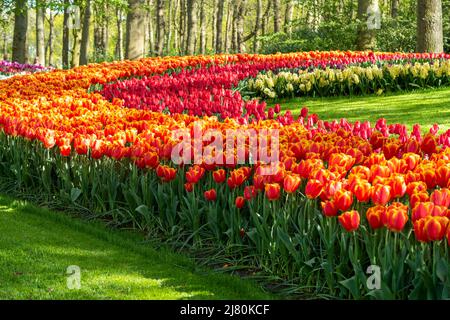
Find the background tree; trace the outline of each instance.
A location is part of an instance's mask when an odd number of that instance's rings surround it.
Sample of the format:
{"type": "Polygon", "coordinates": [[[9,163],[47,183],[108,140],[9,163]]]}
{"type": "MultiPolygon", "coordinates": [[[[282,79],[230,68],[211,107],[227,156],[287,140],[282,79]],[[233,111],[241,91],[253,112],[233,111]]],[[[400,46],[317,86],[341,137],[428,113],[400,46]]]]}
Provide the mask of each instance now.
{"type": "Polygon", "coordinates": [[[28,5],[26,0],[15,0],[14,21],[14,26],[13,47],[12,60],[21,63],[27,63],[27,40],[28,18],[28,5]]]}
{"type": "Polygon", "coordinates": [[[438,53],[443,52],[443,33],[442,10],[442,4],[441,0],[418,0],[417,7],[417,52],[436,52],[438,53]]]}
{"type": "Polygon", "coordinates": [[[130,0],[129,3],[127,18],[126,39],[126,43],[125,58],[128,59],[133,60],[141,58],[144,56],[144,33],[145,31],[143,27],[145,21],[144,2],[143,0],[130,0]]]}

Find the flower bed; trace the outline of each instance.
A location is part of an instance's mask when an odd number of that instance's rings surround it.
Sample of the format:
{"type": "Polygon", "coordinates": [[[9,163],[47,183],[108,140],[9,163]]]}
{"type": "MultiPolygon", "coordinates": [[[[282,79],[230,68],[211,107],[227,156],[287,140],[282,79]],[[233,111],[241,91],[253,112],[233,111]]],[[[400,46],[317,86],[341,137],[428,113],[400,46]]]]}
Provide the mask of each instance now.
{"type": "Polygon", "coordinates": [[[0,175],[3,179],[2,190],[24,194],[38,191],[41,200],[64,209],[69,208],[157,234],[179,245],[223,252],[222,259],[240,259],[240,264],[285,281],[302,293],[347,298],[446,298],[450,284],[448,274],[450,183],[450,130],[441,134],[437,125],[424,135],[418,124],[410,134],[403,124],[388,125],[382,118],[374,126],[368,122],[351,124],[344,119],[326,123],[304,109],[296,120],[289,113],[281,114],[278,107],[266,110],[263,103],[244,101],[231,90],[238,82],[263,70],[337,65],[405,59],[448,59],[448,56],[346,52],[314,52],[283,55],[222,55],[210,57],[157,58],[130,62],[96,64],[65,71],[58,71],[9,79],[0,83],[0,175]],[[276,149],[272,143],[278,136],[278,160],[270,165],[253,159],[250,137],[239,140],[240,134],[250,132],[260,134],[268,130],[278,133],[258,142],[258,147],[270,152],[276,149]],[[365,285],[370,276],[366,271],[370,265],[380,267],[381,289],[375,291],[365,285]],[[213,142],[227,139],[238,131],[238,138],[221,150],[209,148],[213,142]],[[173,161],[174,150],[182,144],[181,162],[173,161]],[[200,158],[199,163],[190,165],[184,155],[200,158]],[[88,92],[88,88],[103,86],[102,92],[88,92]],[[172,135],[175,131],[184,133],[182,138],[172,135]]]}
{"type": "Polygon", "coordinates": [[[38,65],[24,64],[20,64],[16,62],[12,62],[6,61],[2,60],[4,61],[0,61],[0,80],[6,79],[15,75],[23,75],[37,72],[48,71],[52,68],[48,68],[38,65]]]}

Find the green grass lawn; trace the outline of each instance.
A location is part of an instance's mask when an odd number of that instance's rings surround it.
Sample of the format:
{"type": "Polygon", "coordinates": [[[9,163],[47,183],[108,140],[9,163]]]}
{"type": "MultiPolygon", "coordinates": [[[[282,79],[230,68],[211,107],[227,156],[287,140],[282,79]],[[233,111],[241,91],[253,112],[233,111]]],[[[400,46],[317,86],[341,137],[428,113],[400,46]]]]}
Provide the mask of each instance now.
{"type": "Polygon", "coordinates": [[[283,110],[291,110],[294,115],[298,115],[303,106],[307,106],[311,113],[317,113],[322,120],[331,120],[345,118],[353,122],[357,120],[363,121],[368,120],[373,123],[378,119],[382,117],[386,118],[389,123],[400,123],[408,125],[410,128],[417,123],[421,124],[423,128],[430,128],[434,123],[438,123],[443,131],[450,129],[450,88],[445,88],[434,90],[426,90],[409,93],[402,93],[378,96],[350,97],[316,98],[298,98],[287,100],[281,100],[277,101],[281,106],[283,110]]]}
{"type": "Polygon", "coordinates": [[[127,231],[111,230],[99,223],[88,222],[73,218],[63,213],[57,213],[36,207],[27,203],[0,196],[0,299],[271,299],[255,282],[229,275],[216,273],[195,266],[194,262],[185,256],[173,253],[166,249],[156,249],[145,243],[140,235],[127,231]],[[67,289],[67,268],[71,265],[78,265],[81,270],[81,290],[67,289]]]}

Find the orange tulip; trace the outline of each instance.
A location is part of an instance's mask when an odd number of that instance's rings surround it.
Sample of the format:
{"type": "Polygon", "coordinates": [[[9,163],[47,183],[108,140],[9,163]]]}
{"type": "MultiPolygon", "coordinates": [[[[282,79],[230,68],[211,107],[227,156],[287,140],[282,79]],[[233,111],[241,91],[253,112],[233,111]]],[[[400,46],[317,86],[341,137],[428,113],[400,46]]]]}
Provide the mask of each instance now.
{"type": "Polygon", "coordinates": [[[450,165],[446,164],[448,165],[443,165],[438,167],[436,170],[436,181],[438,185],[442,188],[450,187],[450,165]]]}
{"type": "Polygon", "coordinates": [[[377,205],[386,205],[391,199],[391,187],[386,185],[379,184],[372,187],[371,196],[372,202],[377,205]]]}
{"type": "Polygon", "coordinates": [[[371,185],[369,182],[365,181],[358,181],[355,185],[353,189],[353,191],[356,197],[359,202],[367,202],[370,200],[371,196],[371,185]]]}
{"type": "Polygon", "coordinates": [[[386,212],[386,208],[387,207],[378,205],[379,206],[372,207],[368,209],[366,213],[366,217],[372,229],[377,229],[383,227],[384,223],[383,222],[383,216],[384,216],[386,212]]]}
{"type": "Polygon", "coordinates": [[[406,206],[400,203],[395,203],[393,204],[387,208],[386,214],[387,218],[387,228],[391,230],[391,231],[400,232],[403,230],[408,220],[408,216],[407,212],[408,210],[406,206]]]}
{"type": "Polygon", "coordinates": [[[343,228],[347,230],[348,232],[352,232],[358,229],[359,228],[360,220],[360,216],[358,212],[354,210],[353,211],[349,211],[342,214],[338,217],[338,219],[343,228]]]}
{"type": "Polygon", "coordinates": [[[392,194],[391,193],[392,198],[400,198],[404,196],[407,188],[404,177],[400,175],[395,175],[392,179],[390,184],[391,188],[392,194]]]}
{"type": "Polygon", "coordinates": [[[427,217],[425,223],[423,227],[423,232],[427,239],[427,240],[432,241],[438,241],[443,239],[447,230],[447,228],[449,223],[449,219],[445,217],[427,217]]]}
{"type": "Polygon", "coordinates": [[[334,202],[338,210],[345,211],[347,211],[352,206],[353,202],[353,195],[350,191],[346,191],[342,189],[336,192],[334,196],[334,202]]]}
{"type": "Polygon", "coordinates": [[[275,183],[271,184],[266,184],[265,187],[265,193],[267,198],[271,201],[278,200],[280,196],[280,186],[278,183],[275,183]]]}
{"type": "Polygon", "coordinates": [[[450,205],[450,190],[446,188],[438,190],[436,190],[431,194],[430,199],[434,204],[440,206],[449,207],[450,205]]]}
{"type": "Polygon", "coordinates": [[[415,192],[417,193],[413,193],[410,197],[410,207],[413,208],[415,207],[417,203],[424,202],[428,202],[429,200],[429,194],[426,192],[415,192]]]}

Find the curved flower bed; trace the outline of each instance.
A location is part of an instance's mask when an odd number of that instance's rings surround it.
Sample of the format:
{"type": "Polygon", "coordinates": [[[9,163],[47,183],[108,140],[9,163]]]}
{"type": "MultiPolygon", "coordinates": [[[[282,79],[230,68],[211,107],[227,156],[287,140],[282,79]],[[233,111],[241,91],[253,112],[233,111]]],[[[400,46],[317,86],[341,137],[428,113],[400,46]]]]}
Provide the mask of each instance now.
{"type": "MultiPolygon", "coordinates": [[[[309,67],[392,60],[450,58],[446,56],[355,52],[313,52],[282,55],[231,55],[154,59],[129,62],[96,64],[85,67],[9,79],[0,83],[0,174],[5,182],[2,188],[23,194],[38,190],[42,200],[65,209],[71,208],[144,230],[156,232],[177,243],[203,249],[223,249],[227,256],[244,259],[240,264],[263,271],[295,285],[303,293],[359,298],[374,296],[381,298],[445,298],[450,284],[448,274],[450,183],[450,130],[440,134],[437,125],[424,135],[418,124],[410,134],[402,123],[389,125],[381,118],[374,126],[368,122],[351,124],[344,119],[326,123],[304,109],[296,120],[288,112],[275,118],[279,108],[266,110],[264,104],[242,101],[231,90],[239,81],[263,70],[291,67],[309,67]],[[252,162],[251,141],[245,138],[221,150],[208,148],[217,138],[227,140],[231,131],[260,133],[267,129],[276,130],[279,138],[279,159],[274,163],[252,162]],[[369,275],[365,271],[370,264],[380,267],[382,288],[374,291],[366,286],[369,275]],[[182,141],[185,153],[201,159],[199,164],[177,163],[173,162],[173,152],[182,141]],[[104,85],[102,94],[88,91],[92,85],[104,85]],[[175,130],[187,133],[188,141],[172,136],[175,130]],[[239,164],[239,146],[244,147],[244,162],[239,164]],[[205,138],[212,129],[220,136],[205,138]],[[224,163],[210,159],[232,159],[224,163]]],[[[274,150],[271,139],[257,144],[267,151],[274,150]]]]}
{"type": "Polygon", "coordinates": [[[2,80],[11,77],[15,75],[23,75],[38,72],[45,71],[49,71],[50,69],[39,65],[23,64],[3,60],[1,61],[0,62],[0,80],[2,80]]]}

